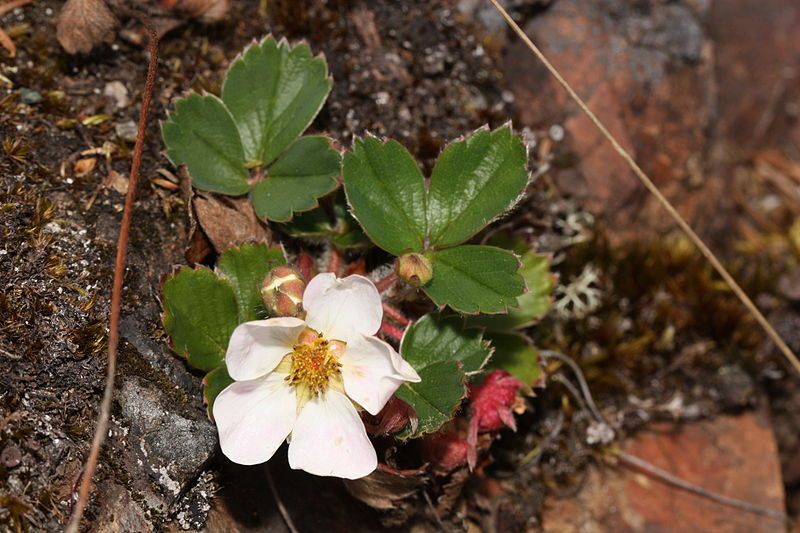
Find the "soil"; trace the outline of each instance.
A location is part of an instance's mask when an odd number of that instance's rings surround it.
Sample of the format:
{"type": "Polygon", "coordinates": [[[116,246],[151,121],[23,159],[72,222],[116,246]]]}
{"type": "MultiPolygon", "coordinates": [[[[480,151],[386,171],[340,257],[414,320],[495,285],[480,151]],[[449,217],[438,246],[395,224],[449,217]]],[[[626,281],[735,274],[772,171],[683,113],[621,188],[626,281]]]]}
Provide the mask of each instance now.
{"type": "MultiPolygon", "coordinates": [[[[514,74],[502,70],[508,37],[485,10],[473,10],[470,2],[304,0],[270,2],[266,16],[256,1],[236,2],[227,20],[209,27],[189,21],[163,39],[125,277],[121,354],[114,410],[85,524],[97,531],[199,530],[286,531],[270,489],[270,476],[299,530],[381,530],[386,517],[351,498],[340,482],[291,471],[280,454],[266,467],[245,468],[230,464],[217,451],[215,430],[202,407],[199,376],[170,352],[160,322],[159,284],[163,276],[183,263],[190,236],[186,201],[179,191],[162,187],[160,168],[175,172],[164,156],[158,127],[174,99],[192,89],[217,93],[227,66],[245,44],[268,33],[308,42],[327,57],[335,89],[313,127],[346,145],[365,130],[399,139],[428,169],[444,143],[485,124],[498,127],[530,104],[508,90],[514,74]]],[[[104,382],[107,324],[114,252],[132,151],[131,122],[137,119],[147,60],[135,22],[126,21],[116,41],[84,56],[66,56],[55,40],[54,24],[61,2],[42,0],[0,18],[19,49],[17,58],[2,57],[0,104],[0,382],[0,529],[56,531],[62,529],[74,504],[104,382]],[[78,160],[95,158],[94,167],[83,173],[78,160]]],[[[581,364],[604,415],[617,421],[620,434],[630,434],[653,420],[692,420],[769,405],[780,450],[789,512],[800,513],[800,464],[797,459],[800,386],[755,325],[682,238],[640,234],[623,243],[610,243],[614,230],[596,222],[581,202],[563,192],[556,177],[575,168],[581,158],[550,124],[529,121],[533,172],[543,171],[525,203],[503,224],[528,236],[540,251],[552,253],[563,291],[594,289],[599,302],[582,314],[572,307],[553,314],[532,331],[538,345],[570,354],[581,364]],[[587,264],[597,271],[597,280],[582,287],[573,280],[590,275],[587,264]]],[[[533,398],[515,433],[507,432],[492,447],[493,463],[472,476],[462,491],[432,490],[448,501],[448,512],[418,496],[409,523],[428,531],[473,526],[512,531],[535,526],[546,496],[573,491],[600,452],[585,442],[591,419],[556,383],[533,398]],[[538,446],[537,459],[520,468],[520,460],[538,446]],[[504,489],[498,498],[486,497],[498,481],[504,489]]],[[[800,349],[800,308],[790,289],[800,261],[800,238],[787,233],[795,210],[750,159],[732,158],[722,166],[737,169],[728,189],[743,205],[730,215],[740,253],[729,253],[728,263],[796,351],[800,349]],[[767,200],[779,205],[765,211],[767,200]]],[[[507,2],[523,21],[547,15],[551,2],[507,2]]],[[[536,105],[551,105],[542,95],[536,105]]]]}

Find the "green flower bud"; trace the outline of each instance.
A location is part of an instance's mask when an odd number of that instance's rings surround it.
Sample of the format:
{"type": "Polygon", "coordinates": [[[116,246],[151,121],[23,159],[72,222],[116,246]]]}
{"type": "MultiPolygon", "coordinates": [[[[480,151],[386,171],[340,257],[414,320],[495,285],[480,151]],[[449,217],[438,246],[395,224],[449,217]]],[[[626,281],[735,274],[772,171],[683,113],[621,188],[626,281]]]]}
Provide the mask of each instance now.
{"type": "Polygon", "coordinates": [[[428,283],[431,279],[433,274],[431,262],[425,256],[415,253],[410,253],[399,257],[396,264],[396,272],[399,277],[414,287],[420,287],[428,283]]]}
{"type": "Polygon", "coordinates": [[[280,266],[273,269],[262,282],[260,290],[263,302],[270,316],[275,317],[298,316],[302,310],[302,299],[306,286],[305,280],[294,268],[286,266],[280,266]]]}

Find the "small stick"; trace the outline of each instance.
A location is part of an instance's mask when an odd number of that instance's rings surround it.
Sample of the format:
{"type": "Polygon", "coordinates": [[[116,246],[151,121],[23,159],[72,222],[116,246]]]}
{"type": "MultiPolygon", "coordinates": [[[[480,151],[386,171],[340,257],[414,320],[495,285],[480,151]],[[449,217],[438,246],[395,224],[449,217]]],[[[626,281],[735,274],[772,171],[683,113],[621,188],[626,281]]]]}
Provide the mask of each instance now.
{"type": "Polygon", "coordinates": [[[385,292],[391,288],[398,280],[397,274],[393,271],[376,282],[375,285],[379,292],[381,293],[385,292]]]}
{"type": "Polygon", "coordinates": [[[270,470],[269,463],[265,463],[265,468],[267,481],[278,509],[287,527],[291,533],[299,533],[299,531],[295,525],[288,510],[285,506],[280,496],[270,470]]]}
{"type": "Polygon", "coordinates": [[[107,429],[113,394],[118,349],[122,293],[125,269],[126,253],[131,225],[137,185],[141,163],[144,139],[155,80],[158,61],[158,35],[149,25],[145,25],[149,35],[149,48],[150,58],[140,112],[136,143],[134,149],[127,193],[118,239],[112,290],[108,353],[108,362],[105,387],[92,443],[84,469],[79,492],[79,497],[66,530],[69,533],[77,533],[87,502],[101,447],[107,434],[107,429]]]}
{"type": "Polygon", "coordinates": [[[772,340],[795,370],[800,374],[800,361],[797,357],[746,293],[689,224],[678,212],[628,153],[552,64],[499,3],[498,0],[489,0],[511,28],[541,62],[606,139],[617,153],[626,163],[643,184],[658,201],[680,228],[688,237],[727,284],[764,330],[768,337],[772,340]]]}
{"type": "Polygon", "coordinates": [[[640,458],[619,449],[614,448],[609,450],[625,465],[639,470],[667,484],[718,503],[753,513],[770,517],[786,522],[788,518],[786,514],[780,511],[745,501],[715,493],[688,482],[640,458]]]}
{"type": "Polygon", "coordinates": [[[0,27],[0,43],[7,51],[10,57],[12,58],[16,56],[17,48],[13,41],[5,31],[0,27]]]}
{"type": "Polygon", "coordinates": [[[334,247],[330,247],[329,253],[328,268],[328,272],[332,273],[338,278],[340,270],[341,269],[342,259],[341,253],[334,247]]]}
{"type": "Polygon", "coordinates": [[[380,328],[379,332],[388,337],[400,343],[404,334],[404,331],[389,323],[383,322],[380,328]]]}
{"type": "Polygon", "coordinates": [[[384,314],[402,326],[408,326],[411,321],[397,309],[389,304],[384,302],[382,305],[383,307],[384,314]]]}

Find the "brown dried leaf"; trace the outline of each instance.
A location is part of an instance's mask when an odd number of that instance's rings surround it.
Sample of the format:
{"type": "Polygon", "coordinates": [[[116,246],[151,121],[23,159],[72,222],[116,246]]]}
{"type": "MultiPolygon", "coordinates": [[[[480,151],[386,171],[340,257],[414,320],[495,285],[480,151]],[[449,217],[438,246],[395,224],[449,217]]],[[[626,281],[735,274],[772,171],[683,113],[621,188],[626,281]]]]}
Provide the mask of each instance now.
{"type": "Polygon", "coordinates": [[[117,19],[103,0],[68,0],[63,7],[59,16],[57,27],[57,39],[64,49],[70,54],[90,52],[93,47],[101,42],[111,42],[114,37],[114,31],[118,24],[117,19]]]}
{"type": "Polygon", "coordinates": [[[270,232],[258,219],[248,199],[244,198],[235,199],[218,197],[210,194],[197,194],[193,200],[194,209],[198,222],[216,250],[220,253],[229,248],[245,242],[258,242],[271,243],[270,232]]]}
{"type": "Polygon", "coordinates": [[[229,0],[161,0],[161,5],[164,7],[193,18],[199,18],[204,22],[209,23],[216,22],[223,19],[228,13],[230,6],[229,0]]]}
{"type": "Polygon", "coordinates": [[[344,480],[345,486],[352,496],[371,507],[387,513],[383,521],[385,525],[399,525],[408,520],[415,510],[415,500],[418,493],[430,479],[424,469],[410,470],[398,470],[383,464],[379,464],[378,469],[366,477],[354,480],[344,480]]]}
{"type": "Polygon", "coordinates": [[[96,158],[83,158],[78,160],[77,160],[73,166],[73,172],[76,177],[82,177],[87,175],[93,171],[96,165],[96,158]]]}

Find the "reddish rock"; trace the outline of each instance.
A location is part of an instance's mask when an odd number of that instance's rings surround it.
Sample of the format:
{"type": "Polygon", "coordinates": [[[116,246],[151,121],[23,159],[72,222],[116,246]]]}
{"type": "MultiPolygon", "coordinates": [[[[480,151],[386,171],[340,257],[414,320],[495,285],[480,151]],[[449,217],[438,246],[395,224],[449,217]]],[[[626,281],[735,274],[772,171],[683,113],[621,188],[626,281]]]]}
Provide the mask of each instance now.
{"type": "MultiPolygon", "coordinates": [[[[708,42],[702,28],[704,12],[687,2],[642,4],[631,2],[608,2],[604,0],[559,0],[543,15],[533,18],[526,26],[526,31],[622,144],[670,197],[682,196],[686,182],[705,145],[705,133],[710,124],[709,99],[712,87],[708,42]]],[[[651,207],[652,199],[622,160],[525,47],[516,39],[507,54],[506,71],[510,87],[515,94],[518,114],[523,125],[539,128],[559,123],[565,126],[567,148],[578,156],[578,168],[557,174],[560,185],[583,200],[592,211],[606,215],[614,229],[626,230],[642,214],[650,220],[660,221],[664,215],[651,207]]]]}
{"type": "MultiPolygon", "coordinates": [[[[625,451],[704,489],[780,511],[784,510],[784,494],[776,443],[766,416],[758,413],[746,413],[740,416],[723,416],[713,420],[677,426],[672,424],[655,424],[624,446],[625,451]]],[[[584,485],[575,497],[561,500],[552,498],[546,501],[543,521],[544,531],[572,532],[576,531],[613,532],[644,531],[655,533],[679,531],[686,532],[712,531],[716,533],[748,533],[754,531],[780,532],[787,530],[780,520],[748,512],[714,502],[668,485],[652,477],[626,467],[614,468],[592,468],[584,485]]]]}
{"type": "Polygon", "coordinates": [[[723,137],[741,147],[749,148],[782,140],[788,126],[798,118],[797,99],[800,94],[800,4],[795,0],[725,0],[713,2],[709,19],[709,32],[715,44],[715,73],[718,85],[718,130],[723,137]]]}

